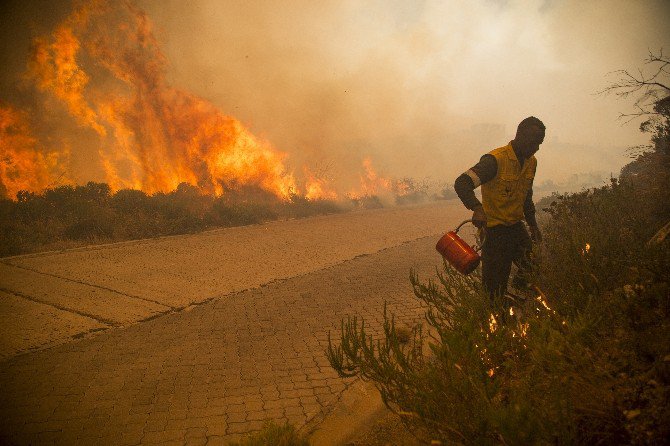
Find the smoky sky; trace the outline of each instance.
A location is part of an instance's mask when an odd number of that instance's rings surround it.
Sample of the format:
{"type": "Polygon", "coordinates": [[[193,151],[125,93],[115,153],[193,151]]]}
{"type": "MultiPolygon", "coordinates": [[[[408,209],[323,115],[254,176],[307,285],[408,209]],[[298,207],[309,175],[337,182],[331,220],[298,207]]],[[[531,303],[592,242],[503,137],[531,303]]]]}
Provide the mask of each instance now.
{"type": "MultiPolygon", "coordinates": [[[[172,84],[209,100],[288,155],[287,165],[298,172],[304,163],[339,181],[358,173],[362,159],[369,156],[379,171],[391,176],[428,176],[448,183],[486,152],[511,140],[518,121],[532,114],[547,125],[547,137],[538,156],[538,180],[563,181],[574,173],[597,171],[616,173],[626,161],[625,148],[649,140],[638,132],[639,120],[623,126],[617,115],[631,111],[633,102],[594,94],[616,79],[609,71],[642,67],[649,50],[670,49],[670,7],[664,1],[471,1],[327,0],[315,1],[143,0],[138,4],[147,11],[169,63],[168,78],[172,84]]],[[[33,1],[9,3],[2,7],[2,43],[0,48],[3,70],[0,99],[16,102],[30,94],[19,79],[32,36],[47,29],[70,11],[67,3],[33,1]]]]}

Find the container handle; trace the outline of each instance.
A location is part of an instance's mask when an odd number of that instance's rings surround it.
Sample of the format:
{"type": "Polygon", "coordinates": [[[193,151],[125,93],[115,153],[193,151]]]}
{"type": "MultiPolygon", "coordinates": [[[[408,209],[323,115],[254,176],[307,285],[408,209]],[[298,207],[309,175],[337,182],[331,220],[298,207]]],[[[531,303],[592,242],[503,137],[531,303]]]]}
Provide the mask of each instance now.
{"type": "MultiPolygon", "coordinates": [[[[481,251],[484,241],[486,237],[486,232],[485,228],[478,228],[478,230],[479,244],[475,244],[473,247],[474,250],[478,252],[481,251]]],[[[457,234],[461,227],[468,223],[472,223],[474,224],[472,219],[468,219],[459,224],[453,232],[457,234]]]]}
{"type": "Polygon", "coordinates": [[[454,231],[457,234],[461,227],[468,223],[472,223],[474,221],[471,219],[467,220],[466,220],[459,224],[454,231]]]}

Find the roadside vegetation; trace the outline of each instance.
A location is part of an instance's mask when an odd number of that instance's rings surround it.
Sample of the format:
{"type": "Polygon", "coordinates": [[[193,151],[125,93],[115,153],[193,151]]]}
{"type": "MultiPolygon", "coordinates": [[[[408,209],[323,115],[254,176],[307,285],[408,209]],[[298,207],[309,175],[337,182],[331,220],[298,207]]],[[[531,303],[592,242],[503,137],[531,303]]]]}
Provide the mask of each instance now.
{"type": "Polygon", "coordinates": [[[407,177],[398,181],[403,191],[389,196],[367,195],[346,198],[342,200],[309,199],[295,193],[286,200],[280,200],[274,195],[259,188],[247,187],[228,191],[219,197],[202,194],[197,187],[182,182],[173,192],[149,195],[139,190],[125,189],[112,192],[108,184],[91,182],[84,185],[64,185],[47,189],[39,193],[20,191],[14,199],[0,198],[0,257],[43,251],[65,249],[79,246],[172,235],[194,233],[209,229],[247,225],[276,220],[293,219],[360,209],[373,209],[396,205],[410,205],[429,201],[454,198],[455,193],[446,186],[436,192],[436,186],[426,180],[419,182],[407,177]]]}
{"type": "Polygon", "coordinates": [[[90,182],[86,185],[74,186],[66,185],[45,190],[41,193],[19,192],[16,200],[0,199],[0,257],[45,250],[61,249],[76,246],[196,232],[211,228],[246,225],[280,219],[301,218],[314,215],[341,212],[344,208],[333,200],[309,200],[295,194],[286,201],[279,200],[273,195],[258,189],[247,189],[229,193],[220,197],[201,194],[197,187],[183,183],[173,192],[148,195],[138,190],[125,189],[112,193],[108,184],[90,182]]]}
{"type": "MultiPolygon", "coordinates": [[[[331,339],[327,352],[331,365],[342,376],[358,376],[375,383],[385,403],[415,436],[428,444],[500,445],[550,444],[633,445],[667,444],[670,433],[670,227],[670,107],[667,87],[652,87],[661,78],[628,80],[649,101],[645,120],[640,129],[651,134],[651,145],[635,152],[635,157],[609,185],[572,194],[555,195],[547,201],[543,228],[544,240],[534,253],[538,261],[528,289],[513,291],[515,298],[511,313],[500,314],[500,302],[491,303],[481,288],[479,273],[463,277],[446,263],[435,279],[426,280],[410,275],[415,295],[425,306],[425,323],[414,327],[409,337],[395,327],[393,316],[384,311],[384,336],[375,340],[367,334],[365,321],[354,317],[343,320],[338,339],[331,339]]],[[[651,61],[668,69],[670,61],[650,55],[651,61]]]]}

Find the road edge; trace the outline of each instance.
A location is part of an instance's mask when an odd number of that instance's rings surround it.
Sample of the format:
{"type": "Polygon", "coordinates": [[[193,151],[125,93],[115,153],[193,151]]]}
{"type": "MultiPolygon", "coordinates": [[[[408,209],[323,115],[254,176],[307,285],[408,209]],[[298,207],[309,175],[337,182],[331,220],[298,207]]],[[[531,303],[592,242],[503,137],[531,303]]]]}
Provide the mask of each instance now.
{"type": "Polygon", "coordinates": [[[308,434],[311,446],[335,446],[344,445],[366,432],[375,422],[386,414],[386,408],[377,389],[372,383],[358,379],[342,392],[338,401],[326,415],[311,420],[301,429],[308,434]]]}

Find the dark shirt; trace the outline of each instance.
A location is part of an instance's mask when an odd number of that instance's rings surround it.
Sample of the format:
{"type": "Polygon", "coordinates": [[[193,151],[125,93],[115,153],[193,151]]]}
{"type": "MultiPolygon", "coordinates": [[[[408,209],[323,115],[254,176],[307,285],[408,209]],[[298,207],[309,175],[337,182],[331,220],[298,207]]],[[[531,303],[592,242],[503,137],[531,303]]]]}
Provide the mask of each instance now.
{"type": "MultiPolygon", "coordinates": [[[[454,185],[455,191],[465,206],[468,210],[473,210],[477,207],[482,205],[477,198],[473,190],[481,184],[484,184],[493,179],[497,173],[497,162],[494,156],[490,154],[483,155],[478,163],[470,169],[479,179],[480,184],[476,185],[472,178],[465,172],[457,178],[454,185]]],[[[535,207],[532,198],[533,192],[531,184],[524,203],[524,215],[527,223],[532,226],[538,225],[535,218],[535,207]]],[[[522,167],[525,159],[519,156],[515,151],[517,157],[522,167]]]]}

